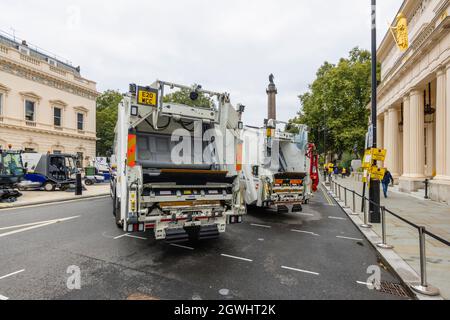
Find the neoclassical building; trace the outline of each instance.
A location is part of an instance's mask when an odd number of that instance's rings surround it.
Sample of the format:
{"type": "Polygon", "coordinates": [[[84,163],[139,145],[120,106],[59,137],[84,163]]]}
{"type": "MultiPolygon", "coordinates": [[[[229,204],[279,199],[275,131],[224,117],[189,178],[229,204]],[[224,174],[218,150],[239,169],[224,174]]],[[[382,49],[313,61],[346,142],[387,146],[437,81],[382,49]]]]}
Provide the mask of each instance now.
{"type": "Polygon", "coordinates": [[[63,62],[27,45],[26,41],[20,42],[0,34],[0,147],[6,148],[9,144],[14,149],[18,149],[43,153],[65,153],[76,154],[84,165],[95,156],[96,148],[96,98],[98,94],[95,83],[80,76],[80,70],[67,63],[63,62]]]}
{"type": "Polygon", "coordinates": [[[388,153],[384,166],[390,170],[403,192],[412,192],[424,188],[424,179],[431,179],[431,199],[450,203],[450,15],[450,0],[405,0],[399,10],[408,18],[410,47],[405,52],[401,52],[396,45],[393,37],[388,31],[378,50],[378,58],[381,63],[381,83],[378,90],[378,106],[377,121],[379,146],[387,149],[388,153]]]}

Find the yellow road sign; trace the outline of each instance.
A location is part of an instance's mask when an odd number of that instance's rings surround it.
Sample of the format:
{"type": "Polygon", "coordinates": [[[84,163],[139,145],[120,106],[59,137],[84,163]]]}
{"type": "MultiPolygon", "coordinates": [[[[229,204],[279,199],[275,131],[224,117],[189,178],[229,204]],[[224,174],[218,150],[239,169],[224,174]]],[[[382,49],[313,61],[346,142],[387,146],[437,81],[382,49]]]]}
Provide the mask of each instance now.
{"type": "Polygon", "coordinates": [[[137,103],[141,105],[156,107],[158,102],[158,90],[149,88],[139,87],[138,86],[137,99],[137,103]]]}

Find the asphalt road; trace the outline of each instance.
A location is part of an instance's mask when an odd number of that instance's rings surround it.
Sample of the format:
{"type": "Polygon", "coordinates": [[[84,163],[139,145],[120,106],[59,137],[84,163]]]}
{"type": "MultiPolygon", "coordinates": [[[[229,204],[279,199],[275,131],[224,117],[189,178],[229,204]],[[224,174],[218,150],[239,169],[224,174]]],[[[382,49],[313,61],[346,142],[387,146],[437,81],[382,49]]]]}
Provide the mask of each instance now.
{"type": "MultiPolygon", "coordinates": [[[[371,266],[380,266],[375,250],[346,216],[344,212],[322,193],[318,192],[309,205],[305,205],[303,214],[281,214],[252,210],[245,218],[243,224],[229,226],[226,233],[218,240],[185,244],[181,247],[151,240],[150,234],[139,234],[127,235],[116,227],[111,209],[111,200],[107,198],[24,208],[0,210],[0,299],[213,299],[229,300],[236,299],[289,299],[406,299],[394,295],[371,290],[365,285],[370,275],[366,270],[371,266]],[[72,265],[80,269],[81,289],[68,290],[67,281],[71,275],[67,271],[72,265]]],[[[400,283],[398,279],[381,266],[381,281],[400,283]]]]}

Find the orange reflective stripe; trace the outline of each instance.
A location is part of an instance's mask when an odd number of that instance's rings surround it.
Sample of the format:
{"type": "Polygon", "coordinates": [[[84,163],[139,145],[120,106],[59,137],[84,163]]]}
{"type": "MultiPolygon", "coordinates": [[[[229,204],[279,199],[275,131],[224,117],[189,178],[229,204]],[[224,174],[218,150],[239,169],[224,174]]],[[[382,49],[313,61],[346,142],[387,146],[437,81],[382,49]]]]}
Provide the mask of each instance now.
{"type": "Polygon", "coordinates": [[[242,167],[243,153],[243,145],[244,144],[240,143],[237,145],[236,160],[236,171],[242,171],[242,167]]]}
{"type": "Polygon", "coordinates": [[[128,152],[127,150],[128,166],[130,167],[134,167],[136,164],[136,146],[137,138],[135,134],[129,134],[128,137],[128,152]]]}

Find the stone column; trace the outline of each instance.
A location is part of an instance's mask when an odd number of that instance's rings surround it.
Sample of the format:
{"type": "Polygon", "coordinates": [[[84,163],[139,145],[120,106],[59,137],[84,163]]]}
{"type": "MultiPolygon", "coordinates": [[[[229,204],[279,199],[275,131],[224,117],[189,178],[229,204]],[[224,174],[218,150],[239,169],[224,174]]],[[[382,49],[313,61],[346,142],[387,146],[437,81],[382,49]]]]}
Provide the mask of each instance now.
{"type": "Polygon", "coordinates": [[[398,110],[392,107],[389,111],[389,145],[388,158],[390,159],[388,168],[394,178],[396,179],[399,177],[398,154],[400,152],[398,144],[399,136],[399,131],[398,127],[399,119],[398,110]]]}
{"type": "Polygon", "coordinates": [[[410,167],[410,97],[406,95],[403,99],[403,114],[404,112],[403,121],[403,177],[409,177],[411,172],[410,167]]]}
{"type": "Polygon", "coordinates": [[[269,78],[270,79],[270,83],[266,91],[268,96],[268,120],[273,119],[271,120],[276,120],[277,117],[276,112],[276,96],[278,92],[276,86],[273,81],[274,78],[271,74],[269,78]]]}
{"type": "Polygon", "coordinates": [[[391,154],[390,156],[391,148],[389,142],[390,142],[389,137],[390,137],[389,118],[389,113],[390,112],[386,111],[384,113],[384,137],[383,148],[387,150],[387,154],[386,159],[384,163],[384,167],[390,168],[391,166],[391,154]]]}
{"type": "MultiPolygon", "coordinates": [[[[377,118],[377,147],[381,149],[385,148],[384,147],[384,126],[383,121],[381,117],[381,115],[380,114],[377,118]]],[[[383,162],[379,161],[379,166],[382,167],[384,166],[383,162]]]]}
{"type": "Polygon", "coordinates": [[[446,130],[445,135],[445,175],[449,180],[450,178],[450,64],[448,64],[446,70],[446,81],[445,85],[446,97],[446,110],[445,117],[446,121],[445,126],[446,130]]]}
{"type": "Polygon", "coordinates": [[[446,139],[446,79],[446,73],[445,69],[442,69],[437,72],[437,82],[436,105],[436,178],[434,179],[438,180],[445,179],[446,169],[446,163],[445,159],[446,151],[446,147],[445,143],[446,139]]]}
{"type": "Polygon", "coordinates": [[[412,90],[410,97],[410,162],[411,176],[416,181],[420,181],[424,180],[425,161],[424,120],[424,112],[423,91],[419,90],[412,90]]]}

